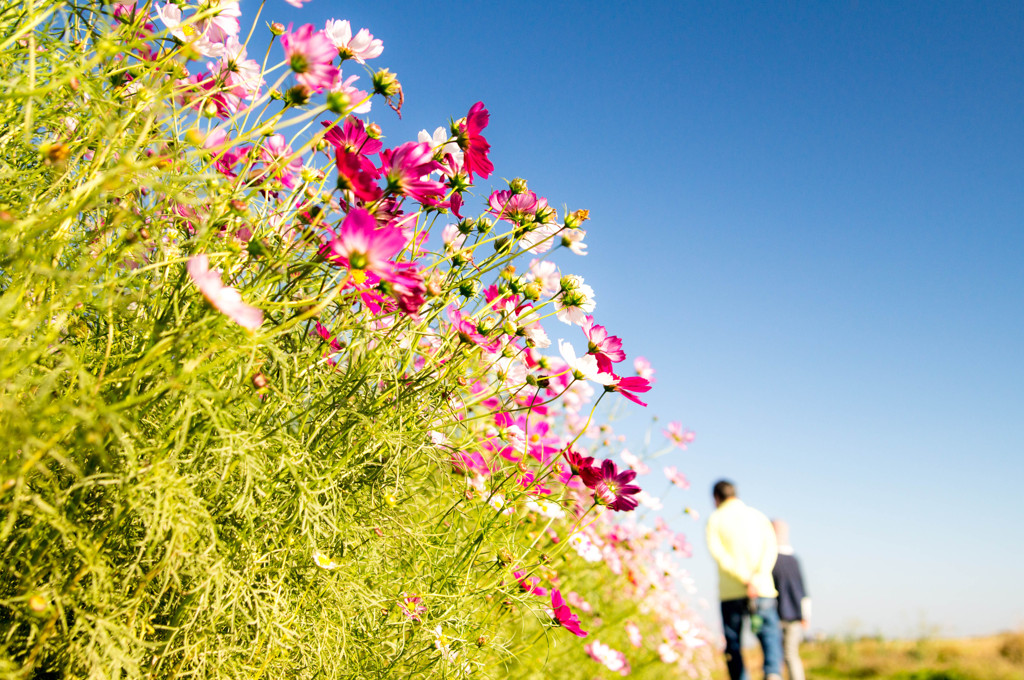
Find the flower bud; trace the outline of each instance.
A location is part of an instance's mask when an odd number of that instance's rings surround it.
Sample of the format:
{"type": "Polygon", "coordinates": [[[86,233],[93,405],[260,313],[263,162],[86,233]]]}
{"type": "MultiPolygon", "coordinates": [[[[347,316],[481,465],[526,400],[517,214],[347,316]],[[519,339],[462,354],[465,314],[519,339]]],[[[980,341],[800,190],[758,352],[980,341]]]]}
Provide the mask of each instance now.
{"type": "Polygon", "coordinates": [[[372,80],[375,94],[379,94],[386,97],[393,97],[401,92],[401,86],[396,75],[384,67],[372,75],[372,80]]]}
{"type": "Polygon", "coordinates": [[[272,22],[269,27],[271,32],[274,36],[279,36],[283,35],[285,31],[285,27],[282,23],[278,22],[272,22]]]}
{"type": "Polygon", "coordinates": [[[511,247],[511,240],[507,237],[501,237],[496,239],[494,243],[494,251],[501,253],[510,251],[511,247]]]}
{"type": "Polygon", "coordinates": [[[310,88],[301,84],[290,88],[285,92],[284,101],[287,106],[302,106],[309,102],[312,92],[310,88]]]}
{"type": "Polygon", "coordinates": [[[524,194],[528,190],[527,181],[522,178],[514,178],[509,183],[510,191],[514,194],[524,194]]]}
{"type": "Polygon", "coordinates": [[[371,124],[366,125],[365,130],[368,136],[373,139],[380,139],[382,136],[382,130],[378,124],[374,123],[369,123],[371,124]]]}
{"type": "Polygon", "coordinates": [[[468,299],[474,297],[479,293],[481,286],[480,282],[475,279],[468,279],[461,282],[459,286],[460,294],[468,299]]]}
{"type": "Polygon", "coordinates": [[[477,229],[480,234],[486,234],[490,232],[494,226],[495,222],[485,217],[481,217],[477,223],[477,229]]]}
{"type": "Polygon", "coordinates": [[[264,374],[257,372],[252,376],[251,380],[254,387],[258,390],[265,388],[268,384],[268,380],[264,374]]]}
{"type": "Polygon", "coordinates": [[[329,91],[326,96],[326,105],[328,110],[339,115],[343,115],[354,106],[351,98],[348,93],[342,90],[336,91],[329,91]]]}

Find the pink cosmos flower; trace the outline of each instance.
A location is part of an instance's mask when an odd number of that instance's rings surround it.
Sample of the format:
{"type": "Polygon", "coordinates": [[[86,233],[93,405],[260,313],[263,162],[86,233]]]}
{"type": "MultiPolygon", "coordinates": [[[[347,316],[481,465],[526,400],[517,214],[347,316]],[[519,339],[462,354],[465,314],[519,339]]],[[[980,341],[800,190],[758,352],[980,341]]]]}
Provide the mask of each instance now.
{"type": "Polygon", "coordinates": [[[208,64],[211,73],[215,74],[231,92],[235,96],[241,99],[253,99],[257,97],[261,88],[265,82],[262,76],[262,68],[257,61],[246,58],[247,54],[245,46],[241,44],[236,36],[229,36],[224,42],[224,53],[219,61],[208,64]]]}
{"type": "Polygon", "coordinates": [[[535,576],[527,578],[523,572],[517,571],[512,573],[524,591],[528,593],[540,596],[546,596],[548,593],[547,589],[539,586],[540,578],[535,576]]]}
{"type": "Polygon", "coordinates": [[[593,288],[583,282],[583,278],[577,275],[566,275],[561,278],[560,285],[560,291],[554,299],[554,303],[557,318],[567,324],[582,324],[585,317],[593,311],[596,305],[593,288]]]}
{"type": "Polygon", "coordinates": [[[564,627],[570,632],[578,637],[584,638],[589,634],[581,629],[579,619],[570,609],[558,589],[551,589],[551,600],[554,622],[564,627]]]}
{"type": "Polygon", "coordinates": [[[635,393],[643,393],[648,392],[651,388],[650,383],[645,379],[638,376],[626,377],[622,377],[613,374],[613,381],[605,387],[606,391],[618,392],[631,401],[642,406],[646,407],[648,404],[640,400],[635,393]]]}
{"type": "Polygon", "coordinates": [[[366,157],[379,153],[383,147],[382,142],[370,136],[366,129],[365,124],[359,117],[349,116],[344,119],[344,124],[332,126],[327,120],[320,123],[325,127],[332,127],[324,134],[324,140],[336,148],[358,156],[364,170],[377,178],[378,174],[376,166],[366,157]]]}
{"type": "Polygon", "coordinates": [[[223,285],[219,271],[210,271],[208,257],[204,254],[192,256],[188,261],[186,267],[190,277],[209,302],[236,323],[250,330],[257,330],[263,322],[263,311],[244,303],[238,291],[231,287],[223,285]]]}
{"type": "Polygon", "coordinates": [[[404,594],[402,599],[398,601],[399,606],[405,616],[414,621],[421,622],[419,614],[428,610],[421,603],[421,598],[412,594],[404,594]]]}
{"type": "Polygon", "coordinates": [[[633,497],[642,490],[631,483],[636,476],[636,471],[630,470],[619,472],[614,462],[606,459],[602,463],[600,467],[593,467],[583,472],[582,477],[584,482],[594,493],[594,497],[596,502],[616,511],[632,511],[637,507],[638,501],[633,497]]]}
{"type": "Polygon", "coordinates": [[[638,375],[648,380],[652,385],[655,383],[654,374],[655,372],[651,366],[650,362],[645,357],[637,357],[634,361],[634,368],[638,375]]]}
{"type": "Polygon", "coordinates": [[[375,39],[366,28],[361,29],[353,36],[349,20],[338,21],[333,19],[326,22],[324,32],[331,41],[342,61],[352,58],[362,64],[365,60],[379,57],[383,50],[383,45],[381,39],[375,39]]]}
{"type": "Polygon", "coordinates": [[[487,157],[490,150],[490,145],[480,133],[489,123],[489,113],[482,102],[477,102],[471,108],[465,119],[459,122],[459,144],[464,152],[464,162],[463,167],[472,182],[474,173],[484,179],[488,178],[494,170],[494,166],[487,157]]]}
{"type": "Polygon", "coordinates": [[[443,196],[446,192],[445,185],[426,177],[432,172],[442,167],[435,161],[430,143],[407,142],[395,148],[381,152],[382,170],[385,175],[389,191],[410,197],[420,202],[428,202],[433,198],[443,196]]]}
{"type": "Polygon", "coordinates": [[[595,661],[602,664],[612,672],[616,672],[622,675],[628,675],[631,671],[628,661],[623,653],[616,650],[596,640],[594,642],[584,645],[584,649],[589,656],[595,661]]]}
{"type": "Polygon", "coordinates": [[[499,344],[497,341],[489,342],[485,336],[480,333],[477,324],[471,320],[463,316],[457,306],[453,305],[448,307],[447,312],[452,324],[453,329],[461,341],[469,344],[478,345],[491,352],[496,352],[499,348],[499,344]]]}
{"type": "Polygon", "coordinates": [[[281,36],[281,43],[292,70],[301,84],[316,92],[320,92],[329,87],[336,81],[340,69],[332,65],[336,52],[332,42],[322,31],[318,31],[312,24],[306,24],[294,32],[287,32],[281,36]]]}
{"type": "Polygon", "coordinates": [[[610,373],[612,369],[612,362],[622,362],[625,358],[625,354],[622,348],[622,340],[616,336],[610,336],[604,326],[594,324],[593,316],[586,316],[580,326],[589,340],[588,353],[596,357],[599,369],[603,372],[610,373]]]}
{"type": "Polygon", "coordinates": [[[305,2],[309,2],[311,0],[285,0],[288,4],[296,8],[302,9],[301,8],[305,2]]]}
{"type": "Polygon", "coordinates": [[[690,484],[687,478],[673,466],[664,467],[664,473],[671,483],[685,490],[690,488],[690,484]]]}
{"type": "Polygon", "coordinates": [[[393,264],[390,260],[405,247],[406,239],[400,228],[389,226],[377,229],[377,220],[368,212],[361,208],[354,208],[347,215],[340,227],[327,244],[321,247],[321,252],[327,260],[354,270],[374,273],[386,280],[393,272],[393,264]]]}
{"type": "Polygon", "coordinates": [[[669,422],[667,429],[663,430],[663,434],[678,448],[686,450],[688,444],[692,442],[695,438],[695,434],[689,430],[684,430],[681,423],[677,421],[669,422]]]}
{"type": "Polygon", "coordinates": [[[534,217],[538,210],[539,201],[543,201],[546,206],[546,199],[539,199],[534,192],[528,190],[522,193],[513,193],[509,190],[494,190],[488,200],[489,212],[500,218],[519,224],[534,217]]]}

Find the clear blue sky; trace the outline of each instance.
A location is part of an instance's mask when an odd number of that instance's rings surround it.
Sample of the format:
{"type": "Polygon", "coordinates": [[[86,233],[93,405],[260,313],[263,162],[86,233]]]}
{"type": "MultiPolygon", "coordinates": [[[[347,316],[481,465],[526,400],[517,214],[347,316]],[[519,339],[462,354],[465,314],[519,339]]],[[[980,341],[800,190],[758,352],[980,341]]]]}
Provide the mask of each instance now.
{"type": "Polygon", "coordinates": [[[697,443],[673,459],[694,481],[683,501],[703,513],[700,523],[675,515],[697,547],[690,567],[704,596],[715,601],[715,575],[702,537],[712,481],[723,476],[736,480],[743,498],[770,515],[787,518],[815,600],[815,627],[830,633],[981,634],[1024,625],[1024,426],[1024,4],[1014,3],[884,2],[783,3],[313,2],[301,10],[270,0],[263,18],[304,23],[346,18],[383,39],[386,50],[374,64],[395,70],[405,86],[404,122],[378,104],[372,114],[395,145],[464,114],[479,99],[489,106],[496,188],[504,177],[522,176],[554,205],[591,209],[587,258],[560,257],[564,270],[580,273],[597,289],[596,319],[624,338],[629,356],[646,355],[659,372],[649,411],[697,430],[697,443]]]}

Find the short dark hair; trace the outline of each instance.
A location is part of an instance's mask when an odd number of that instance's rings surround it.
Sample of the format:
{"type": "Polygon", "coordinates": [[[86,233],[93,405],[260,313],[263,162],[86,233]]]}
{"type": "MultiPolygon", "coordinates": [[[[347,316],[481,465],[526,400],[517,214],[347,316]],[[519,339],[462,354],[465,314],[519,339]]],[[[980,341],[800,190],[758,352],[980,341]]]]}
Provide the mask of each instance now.
{"type": "Polygon", "coordinates": [[[720,503],[730,498],[736,497],[736,488],[732,482],[723,479],[716,483],[713,488],[713,498],[720,503]]]}

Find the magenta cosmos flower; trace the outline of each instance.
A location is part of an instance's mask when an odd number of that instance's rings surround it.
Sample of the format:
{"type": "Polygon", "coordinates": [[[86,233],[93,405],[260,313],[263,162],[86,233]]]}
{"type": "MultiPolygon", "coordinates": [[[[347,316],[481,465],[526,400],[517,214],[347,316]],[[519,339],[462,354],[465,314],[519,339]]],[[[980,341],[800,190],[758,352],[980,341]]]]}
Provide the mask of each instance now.
{"type": "Polygon", "coordinates": [[[327,260],[350,269],[373,273],[386,281],[394,270],[394,263],[390,260],[403,249],[407,240],[400,228],[389,226],[378,228],[376,219],[364,209],[356,208],[351,210],[329,242],[321,247],[321,252],[327,260]]]}
{"type": "Polygon", "coordinates": [[[523,590],[528,593],[543,597],[548,593],[547,589],[539,586],[540,578],[535,576],[528,577],[522,572],[514,570],[513,574],[523,590]]]}
{"type": "Polygon", "coordinates": [[[458,142],[464,153],[463,168],[472,182],[474,173],[485,179],[489,177],[495,168],[488,158],[490,147],[489,143],[480,133],[489,124],[489,113],[482,102],[477,102],[472,107],[464,120],[458,123],[459,131],[458,142]]]}
{"type": "Polygon", "coordinates": [[[616,511],[633,511],[639,503],[633,496],[641,491],[640,487],[630,484],[636,476],[636,472],[632,470],[626,470],[619,472],[614,462],[606,459],[602,463],[600,467],[593,467],[583,470],[581,475],[586,486],[594,492],[594,497],[596,502],[616,511]]]}
{"type": "Polygon", "coordinates": [[[618,392],[631,401],[645,407],[648,405],[638,398],[635,393],[643,393],[647,392],[651,389],[651,385],[649,381],[638,376],[627,377],[623,377],[612,374],[614,381],[604,387],[606,391],[614,392],[618,392]]]}
{"type": "Polygon", "coordinates": [[[250,330],[256,330],[261,326],[263,319],[263,312],[259,309],[246,304],[242,301],[240,294],[236,289],[223,285],[219,271],[210,271],[208,257],[204,254],[194,256],[189,259],[186,268],[192,280],[210,303],[236,323],[250,330]]]}
{"type": "Polygon", "coordinates": [[[281,35],[281,43],[292,70],[301,84],[316,92],[329,88],[339,75],[339,69],[331,64],[337,53],[332,42],[322,31],[318,31],[312,24],[306,24],[293,33],[289,32],[281,35]]]}
{"type": "Polygon", "coordinates": [[[554,621],[578,637],[585,637],[589,634],[581,629],[579,619],[570,609],[558,589],[551,589],[551,600],[554,621]]]}
{"type": "Polygon", "coordinates": [[[432,198],[443,196],[446,191],[445,185],[428,177],[430,173],[441,168],[434,158],[430,143],[407,142],[395,148],[381,152],[382,170],[386,178],[388,190],[414,199],[420,202],[429,202],[432,198]]]}

